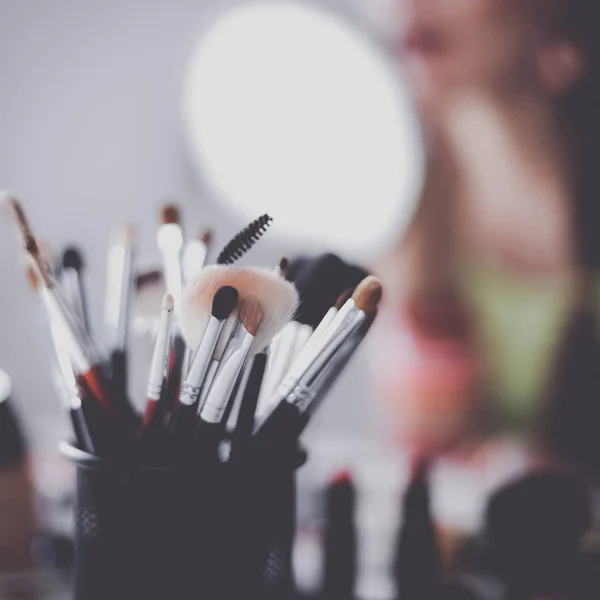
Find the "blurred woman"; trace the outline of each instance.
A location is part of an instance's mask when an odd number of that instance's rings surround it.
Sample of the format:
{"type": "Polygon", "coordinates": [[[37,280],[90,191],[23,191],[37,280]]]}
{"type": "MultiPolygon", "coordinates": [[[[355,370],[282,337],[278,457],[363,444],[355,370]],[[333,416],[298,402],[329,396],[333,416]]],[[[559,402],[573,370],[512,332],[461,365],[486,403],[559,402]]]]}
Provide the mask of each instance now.
{"type": "Polygon", "coordinates": [[[600,411],[589,401],[600,385],[588,357],[600,357],[590,314],[594,272],[600,261],[599,210],[596,205],[595,145],[600,136],[599,45],[593,30],[595,2],[584,0],[397,0],[398,55],[410,82],[423,123],[429,151],[428,174],[419,209],[409,233],[379,265],[388,293],[372,342],[378,346],[372,361],[383,397],[395,413],[395,431],[403,442],[420,453],[438,452],[470,437],[481,414],[496,409],[494,424],[529,426],[543,399],[545,447],[558,456],[600,472],[600,451],[591,451],[592,432],[600,421],[600,411]],[[550,397],[546,398],[548,368],[554,358],[559,329],[569,322],[553,376],[550,397]],[[580,396],[575,412],[573,395],[580,396]]]}

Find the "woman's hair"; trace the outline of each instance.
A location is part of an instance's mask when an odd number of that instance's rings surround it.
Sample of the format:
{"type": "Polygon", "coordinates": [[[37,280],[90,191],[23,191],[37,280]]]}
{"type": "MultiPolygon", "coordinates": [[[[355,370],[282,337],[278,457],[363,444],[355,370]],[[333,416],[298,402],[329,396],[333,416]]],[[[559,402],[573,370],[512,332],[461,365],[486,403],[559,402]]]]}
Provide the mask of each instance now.
{"type": "Polygon", "coordinates": [[[559,100],[559,115],[572,147],[574,185],[572,218],[580,278],[576,300],[562,337],[542,410],[541,435],[544,446],[557,456],[585,469],[596,481],[600,481],[600,344],[594,308],[594,273],[600,266],[600,39],[597,32],[597,16],[599,7],[597,0],[559,0],[550,27],[550,34],[569,39],[581,50],[584,61],[584,71],[580,81],[559,100]]]}

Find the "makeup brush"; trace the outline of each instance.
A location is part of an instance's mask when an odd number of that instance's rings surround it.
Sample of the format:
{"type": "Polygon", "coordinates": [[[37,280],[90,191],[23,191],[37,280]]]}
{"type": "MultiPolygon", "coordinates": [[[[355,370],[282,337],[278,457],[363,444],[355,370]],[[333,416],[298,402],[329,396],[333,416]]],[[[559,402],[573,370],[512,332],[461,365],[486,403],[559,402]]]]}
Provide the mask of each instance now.
{"type": "Polygon", "coordinates": [[[83,278],[84,272],[84,263],[81,251],[75,247],[68,247],[63,254],[61,277],[61,284],[71,304],[83,323],[86,331],[90,336],[92,332],[87,297],[83,278]]]}
{"type": "MultiPolygon", "coordinates": [[[[212,297],[212,305],[209,318],[197,348],[192,364],[181,389],[179,400],[172,419],[169,433],[171,438],[177,438],[179,443],[184,438],[191,436],[196,419],[200,395],[212,357],[226,321],[234,311],[238,302],[238,292],[233,286],[221,286],[212,297]]],[[[203,302],[199,302],[196,306],[204,306],[203,302]]],[[[203,294],[206,290],[200,290],[203,294]]]]}
{"type": "Polygon", "coordinates": [[[350,473],[345,471],[338,474],[329,485],[326,493],[325,514],[324,556],[323,597],[328,600],[353,600],[356,580],[357,564],[357,544],[354,520],[356,497],[356,491],[350,473]]]}
{"type": "Polygon", "coordinates": [[[114,413],[114,408],[109,391],[109,386],[99,363],[97,354],[92,343],[80,322],[73,315],[49,274],[47,270],[47,266],[40,258],[35,239],[31,236],[27,241],[27,250],[32,257],[36,266],[37,272],[43,283],[41,290],[45,303],[51,316],[69,353],[70,358],[77,377],[84,380],[93,394],[109,413],[114,413]]]}
{"type": "Polygon", "coordinates": [[[182,269],[182,263],[183,235],[181,225],[181,216],[179,207],[173,204],[167,204],[162,206],[161,211],[161,224],[158,230],[157,243],[163,259],[163,268],[166,291],[172,295],[175,301],[176,311],[179,311],[179,304],[181,299],[183,270],[182,269]]]}
{"type": "MultiPolygon", "coordinates": [[[[185,247],[183,263],[184,281],[186,284],[199,275],[205,265],[212,238],[212,231],[207,229],[200,232],[200,235],[195,239],[187,243],[185,247]]],[[[182,367],[182,379],[185,379],[192,361],[194,352],[187,344],[186,347],[182,367]]]]}
{"type": "MultiPolygon", "coordinates": [[[[240,302],[250,295],[258,300],[263,312],[263,323],[251,349],[251,354],[255,354],[263,349],[293,316],[297,302],[297,292],[292,284],[274,275],[267,270],[253,267],[225,266],[208,266],[187,287],[182,301],[181,322],[182,333],[188,345],[192,348],[198,347],[207,323],[212,299],[218,289],[223,286],[232,286],[238,291],[240,302]]],[[[235,320],[230,319],[226,324],[215,354],[220,357],[235,325],[235,320]]]]}
{"type": "Polygon", "coordinates": [[[200,417],[196,433],[203,458],[211,460],[217,456],[218,446],[223,437],[226,423],[224,417],[228,406],[231,400],[232,393],[264,320],[264,314],[260,303],[256,297],[248,296],[242,301],[239,311],[239,327],[228,344],[230,352],[226,352],[227,359],[221,365],[215,376],[212,386],[205,402],[200,411],[200,417]]]}
{"type": "MultiPolygon", "coordinates": [[[[60,324],[55,321],[52,309],[46,311],[56,363],[58,380],[58,390],[64,407],[69,413],[78,446],[82,450],[94,454],[95,450],[90,431],[83,412],[82,403],[82,392],[76,380],[71,363],[68,352],[62,339],[60,324]]],[[[43,307],[46,308],[42,291],[41,282],[34,265],[29,265],[27,270],[28,280],[32,291],[40,294],[43,307]]]]}
{"type": "Polygon", "coordinates": [[[167,372],[167,363],[169,356],[171,337],[171,331],[172,315],[174,307],[174,300],[171,294],[166,294],[163,299],[160,315],[159,323],[150,370],[149,380],[147,390],[147,402],[142,426],[143,430],[149,429],[156,419],[161,416],[157,413],[157,408],[162,395],[163,385],[167,372]]]}
{"type": "Polygon", "coordinates": [[[107,265],[107,273],[104,327],[110,359],[112,380],[115,391],[124,399],[127,394],[127,349],[134,279],[135,230],[130,226],[126,226],[114,239],[110,246],[107,265]]]}
{"type": "Polygon", "coordinates": [[[273,219],[267,213],[254,221],[240,232],[227,244],[218,257],[217,262],[218,265],[229,265],[234,263],[247,253],[257,242],[264,234],[269,227],[273,219]]]}
{"type": "Polygon", "coordinates": [[[208,229],[201,231],[198,237],[188,242],[185,246],[183,258],[183,266],[184,282],[188,282],[197,276],[205,266],[208,253],[212,239],[212,231],[208,229]]]}
{"type": "MultiPolygon", "coordinates": [[[[255,429],[255,439],[262,441],[277,439],[282,443],[290,443],[297,438],[317,406],[315,402],[322,378],[332,366],[334,358],[361,328],[372,319],[382,295],[381,283],[375,277],[367,277],[357,288],[352,297],[339,312],[317,344],[299,356],[269,402],[274,408],[255,429]]],[[[360,340],[366,331],[356,339],[360,340]]]]}
{"type": "Polygon", "coordinates": [[[300,302],[296,316],[296,320],[311,327],[316,328],[342,293],[349,288],[354,289],[368,274],[363,269],[346,263],[335,254],[325,254],[315,259],[304,260],[292,262],[289,267],[287,277],[297,288],[300,298],[300,302]]]}

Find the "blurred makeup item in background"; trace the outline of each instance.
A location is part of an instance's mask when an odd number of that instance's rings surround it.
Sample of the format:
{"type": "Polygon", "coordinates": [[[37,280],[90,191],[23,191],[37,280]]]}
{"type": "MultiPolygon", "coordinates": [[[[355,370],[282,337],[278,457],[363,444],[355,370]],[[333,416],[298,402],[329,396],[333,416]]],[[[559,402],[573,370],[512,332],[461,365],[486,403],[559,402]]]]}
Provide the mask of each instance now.
{"type": "Polygon", "coordinates": [[[431,296],[421,295],[408,301],[403,307],[391,306],[384,301],[372,334],[370,359],[378,393],[392,416],[392,432],[400,443],[415,452],[436,453],[450,449],[473,432],[474,421],[479,404],[478,391],[476,385],[479,375],[468,319],[457,299],[450,296],[431,296]]]}
{"type": "Polygon", "coordinates": [[[4,371],[0,370],[0,572],[13,572],[22,570],[31,566],[30,544],[34,536],[35,530],[34,493],[29,466],[27,445],[12,406],[13,393],[11,379],[4,371]]]}
{"type": "Polygon", "coordinates": [[[354,521],[355,517],[356,493],[355,486],[349,471],[341,471],[331,482],[326,491],[324,534],[324,562],[322,594],[323,600],[353,600],[355,596],[355,590],[357,571],[357,535],[354,521]]]}
{"type": "Polygon", "coordinates": [[[394,576],[397,596],[405,600],[419,600],[425,598],[438,598],[442,588],[442,568],[430,504],[429,475],[431,459],[425,455],[414,458],[408,489],[404,495],[400,528],[394,563],[394,576]]]}

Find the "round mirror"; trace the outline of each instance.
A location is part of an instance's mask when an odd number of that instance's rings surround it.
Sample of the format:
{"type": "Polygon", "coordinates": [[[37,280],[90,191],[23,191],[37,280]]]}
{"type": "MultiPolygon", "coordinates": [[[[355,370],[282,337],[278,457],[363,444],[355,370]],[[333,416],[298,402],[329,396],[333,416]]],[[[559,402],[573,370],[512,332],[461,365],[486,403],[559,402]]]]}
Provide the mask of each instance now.
{"type": "Polygon", "coordinates": [[[414,210],[424,173],[424,155],[419,126],[409,96],[397,69],[366,35],[339,16],[307,4],[259,2],[222,10],[206,29],[193,50],[184,81],[184,127],[193,160],[217,198],[243,214],[250,221],[266,211],[275,218],[273,233],[295,242],[325,246],[331,250],[364,259],[403,234],[414,210]]]}

